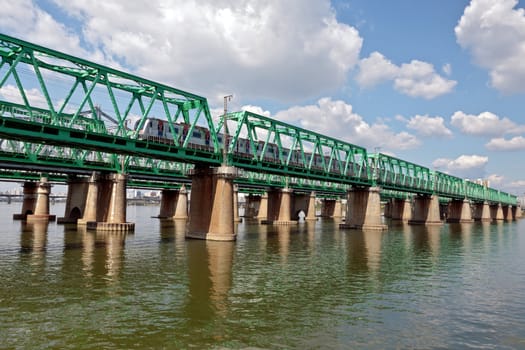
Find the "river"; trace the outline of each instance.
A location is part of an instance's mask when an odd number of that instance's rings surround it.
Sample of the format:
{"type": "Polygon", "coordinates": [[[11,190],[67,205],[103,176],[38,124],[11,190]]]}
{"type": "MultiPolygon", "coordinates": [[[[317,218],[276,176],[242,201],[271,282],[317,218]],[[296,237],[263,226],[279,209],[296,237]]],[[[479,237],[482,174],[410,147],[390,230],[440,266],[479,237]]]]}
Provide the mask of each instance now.
{"type": "MultiPolygon", "coordinates": [[[[0,348],[5,349],[275,349],[400,349],[411,348],[426,349],[453,348],[514,349],[525,348],[525,221],[493,224],[448,224],[438,227],[412,226],[388,222],[390,229],[385,232],[367,232],[339,229],[337,221],[328,219],[291,226],[259,225],[251,220],[237,225],[237,242],[210,242],[184,239],[184,224],[151,218],[160,212],[157,206],[128,206],[128,220],[136,222],[135,234],[102,234],[78,230],[74,227],[54,224],[28,224],[12,220],[12,214],[19,211],[20,203],[0,204],[0,348]]],[[[62,216],[63,204],[51,205],[52,213],[62,216]]]]}

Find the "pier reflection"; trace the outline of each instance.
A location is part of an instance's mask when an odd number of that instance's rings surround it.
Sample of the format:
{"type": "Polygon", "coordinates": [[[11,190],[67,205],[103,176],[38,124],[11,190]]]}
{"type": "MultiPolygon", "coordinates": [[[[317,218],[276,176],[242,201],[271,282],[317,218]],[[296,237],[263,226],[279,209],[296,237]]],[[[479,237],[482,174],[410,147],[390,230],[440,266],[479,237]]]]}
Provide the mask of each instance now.
{"type": "Polygon", "coordinates": [[[29,222],[21,221],[20,252],[24,254],[29,254],[32,265],[44,265],[47,245],[47,236],[49,223],[47,220],[37,221],[29,222]]]}

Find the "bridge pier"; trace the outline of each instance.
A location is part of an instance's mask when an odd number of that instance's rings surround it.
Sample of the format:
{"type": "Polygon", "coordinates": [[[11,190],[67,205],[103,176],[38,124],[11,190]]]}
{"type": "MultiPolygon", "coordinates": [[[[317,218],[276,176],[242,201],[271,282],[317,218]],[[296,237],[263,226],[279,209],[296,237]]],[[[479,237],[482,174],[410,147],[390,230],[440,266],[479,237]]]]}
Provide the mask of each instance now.
{"type": "Polygon", "coordinates": [[[260,207],[261,200],[261,196],[256,196],[252,194],[249,194],[249,195],[244,198],[246,198],[244,216],[246,218],[254,218],[256,217],[260,207]]]}
{"type": "Polygon", "coordinates": [[[388,201],[384,203],[383,216],[386,218],[392,218],[392,216],[393,198],[392,200],[388,200],[388,201]]]}
{"type": "Polygon", "coordinates": [[[51,186],[48,181],[47,177],[42,177],[37,187],[37,198],[35,206],[34,214],[28,214],[26,218],[27,221],[40,220],[55,221],[56,217],[55,215],[49,215],[49,197],[51,186]]]}
{"type": "Polygon", "coordinates": [[[261,197],[257,217],[256,217],[260,224],[268,220],[268,192],[265,192],[261,197]]]}
{"type": "Polygon", "coordinates": [[[330,218],[334,216],[335,210],[335,202],[337,202],[333,199],[326,199],[326,198],[322,200],[321,213],[321,217],[326,218],[330,218]]]}
{"type": "Polygon", "coordinates": [[[522,216],[522,210],[520,205],[519,205],[515,207],[513,207],[514,213],[514,218],[516,219],[520,219],[522,216]]]}
{"type": "Polygon", "coordinates": [[[234,230],[233,195],[233,180],[237,175],[237,169],[233,167],[223,166],[218,168],[212,169],[207,166],[197,165],[192,176],[192,187],[190,203],[190,214],[188,231],[185,237],[190,238],[220,241],[233,241],[237,238],[234,230]]]}
{"type": "Polygon", "coordinates": [[[13,220],[25,220],[28,214],[33,214],[35,210],[36,203],[37,197],[37,183],[33,182],[24,182],[23,187],[23,199],[22,206],[20,214],[13,214],[13,220]]]}
{"type": "Polygon", "coordinates": [[[306,214],[305,221],[315,221],[317,220],[315,207],[316,197],[315,192],[311,192],[311,193],[308,200],[308,208],[306,214]]]}
{"type": "Polygon", "coordinates": [[[335,219],[340,219],[343,217],[342,210],[342,200],[339,198],[338,197],[335,201],[334,206],[334,211],[332,217],[335,219]]]}
{"type": "Polygon", "coordinates": [[[409,224],[436,225],[442,225],[443,223],[440,218],[440,212],[439,197],[435,195],[430,196],[418,196],[414,197],[414,207],[412,219],[408,221],[409,224]]]}
{"type": "Polygon", "coordinates": [[[358,229],[367,230],[387,230],[387,225],[382,224],[381,217],[380,191],[379,187],[360,188],[354,187],[348,191],[347,205],[346,220],[346,224],[340,224],[340,228],[358,229]]]}
{"type": "Polygon", "coordinates": [[[72,223],[77,224],[78,219],[82,218],[83,214],[85,210],[87,193],[89,185],[87,179],[81,179],[74,177],[68,178],[68,189],[65,209],[64,213],[64,217],[57,218],[57,223],[62,224],[72,223]]]}
{"type": "Polygon", "coordinates": [[[134,223],[126,222],[126,189],[127,175],[118,173],[105,176],[95,173],[93,173],[89,180],[84,214],[81,219],[77,220],[77,225],[82,226],[86,226],[87,230],[105,231],[114,232],[133,232],[135,227],[134,223]]]}
{"type": "Polygon", "coordinates": [[[242,220],[239,216],[238,194],[238,186],[236,185],[234,185],[233,192],[233,204],[234,222],[237,223],[242,222],[242,220]]]}
{"type": "Polygon", "coordinates": [[[267,220],[260,222],[266,224],[274,224],[283,225],[296,224],[299,222],[296,220],[292,220],[291,216],[292,206],[292,196],[293,190],[288,188],[284,188],[279,190],[271,191],[268,194],[268,209],[267,220]]]}
{"type": "Polygon", "coordinates": [[[487,201],[483,201],[485,202],[479,202],[474,204],[474,220],[477,221],[486,222],[490,222],[491,220],[491,216],[490,209],[489,205],[487,201]]]}
{"type": "Polygon", "coordinates": [[[411,203],[409,199],[393,199],[391,202],[391,218],[394,220],[399,220],[405,222],[409,222],[412,218],[412,212],[411,203]]]}
{"type": "Polygon", "coordinates": [[[494,221],[503,221],[504,219],[503,211],[501,203],[497,203],[499,204],[494,204],[490,206],[490,212],[491,220],[494,221]]]}
{"type": "Polygon", "coordinates": [[[169,219],[186,220],[188,219],[187,210],[187,192],[183,184],[179,190],[171,189],[165,189],[161,191],[161,198],[159,215],[156,217],[162,219],[169,219]]]}
{"type": "Polygon", "coordinates": [[[470,223],[474,221],[472,217],[472,212],[469,200],[463,199],[465,200],[453,200],[449,202],[448,209],[448,213],[447,222],[452,223],[470,223]]]}
{"type": "Polygon", "coordinates": [[[505,222],[506,221],[513,221],[514,219],[513,213],[512,210],[512,206],[510,205],[505,205],[507,206],[502,206],[503,214],[505,222]]]}

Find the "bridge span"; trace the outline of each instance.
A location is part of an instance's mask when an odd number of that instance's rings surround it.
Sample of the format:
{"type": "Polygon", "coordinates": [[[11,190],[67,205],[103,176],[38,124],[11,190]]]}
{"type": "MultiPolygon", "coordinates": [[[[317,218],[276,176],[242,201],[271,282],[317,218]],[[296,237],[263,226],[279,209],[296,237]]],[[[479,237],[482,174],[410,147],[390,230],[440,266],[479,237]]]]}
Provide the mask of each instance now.
{"type": "Polygon", "coordinates": [[[307,220],[314,220],[316,198],[325,196],[325,216],[333,207],[332,216],[347,216],[342,228],[382,230],[386,228],[381,218],[381,207],[385,208],[385,215],[414,224],[442,224],[444,219],[453,222],[512,220],[521,215],[516,196],[470,181],[384,154],[368,154],[365,148],[353,144],[247,111],[226,113],[216,119],[211,115],[206,98],[182,90],[4,35],[0,34],[0,88],[10,91],[10,100],[0,100],[0,178],[24,180],[24,202],[20,216],[29,220],[54,220],[49,211],[50,182],[67,183],[69,188],[64,221],[71,220],[90,229],[124,231],[133,230],[133,224],[126,219],[126,190],[129,186],[164,188],[159,216],[189,221],[187,237],[218,240],[235,240],[235,230],[237,191],[251,192],[249,207],[254,210],[261,223],[296,224],[298,212],[304,212],[307,220]]]}

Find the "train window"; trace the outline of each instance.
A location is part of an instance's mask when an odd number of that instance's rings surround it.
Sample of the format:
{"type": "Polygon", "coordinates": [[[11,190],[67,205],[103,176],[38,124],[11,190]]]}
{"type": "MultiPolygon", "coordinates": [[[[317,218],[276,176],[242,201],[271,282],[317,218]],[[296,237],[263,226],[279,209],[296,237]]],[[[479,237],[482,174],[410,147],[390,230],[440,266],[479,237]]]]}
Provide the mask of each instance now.
{"type": "Polygon", "coordinates": [[[193,137],[197,138],[201,138],[201,133],[199,132],[193,132],[193,137]]]}
{"type": "Polygon", "coordinates": [[[220,135],[218,138],[218,142],[221,143],[222,143],[222,138],[220,135]]]}

